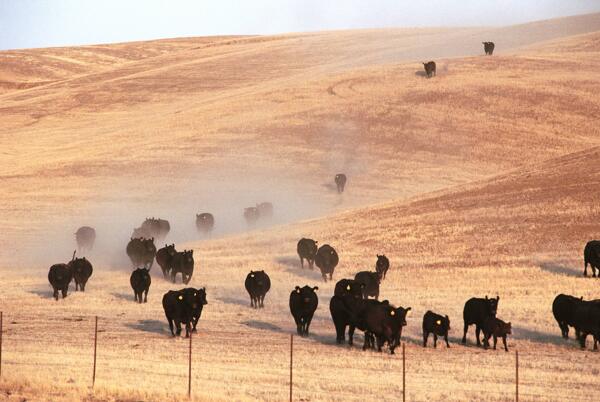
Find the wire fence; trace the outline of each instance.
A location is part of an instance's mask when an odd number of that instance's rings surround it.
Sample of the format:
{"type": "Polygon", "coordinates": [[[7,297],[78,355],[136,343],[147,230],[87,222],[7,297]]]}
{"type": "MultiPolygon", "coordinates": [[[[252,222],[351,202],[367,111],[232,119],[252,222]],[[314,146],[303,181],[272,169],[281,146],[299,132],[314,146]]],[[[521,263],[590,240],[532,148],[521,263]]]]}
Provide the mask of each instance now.
{"type": "MultiPolygon", "coordinates": [[[[164,335],[164,322],[144,321],[146,332],[129,331],[132,325],[111,318],[85,317],[57,317],[56,320],[18,315],[10,318],[0,312],[0,376],[8,372],[25,379],[31,376],[58,383],[75,383],[93,388],[102,385],[134,390],[161,387],[181,396],[206,395],[232,400],[243,396],[254,399],[287,400],[365,400],[365,393],[372,393],[374,386],[391,400],[413,400],[423,393],[438,388],[442,377],[449,390],[440,390],[439,399],[446,399],[455,384],[468,399],[503,400],[542,400],[549,395],[546,382],[522,372],[518,352],[487,354],[478,348],[476,353],[437,354],[432,348],[424,349],[403,341],[395,356],[370,352],[360,353],[355,349],[339,348],[339,359],[318,355],[323,346],[319,341],[283,333],[263,337],[253,332],[200,330],[189,338],[173,339],[164,335]],[[479,368],[488,365],[498,367],[493,376],[477,375],[479,368]],[[445,367],[463,367],[463,372],[447,373],[445,367]],[[213,395],[210,390],[224,389],[220,395],[213,395]],[[39,334],[39,328],[43,328],[45,334],[39,334]]],[[[569,388],[572,383],[558,377],[551,385],[557,388],[569,388]]],[[[546,355],[546,360],[556,359],[557,368],[561,355],[546,355]]],[[[528,356],[534,365],[539,356],[528,356]]],[[[571,391],[572,400],[577,400],[577,391],[571,391]]]]}

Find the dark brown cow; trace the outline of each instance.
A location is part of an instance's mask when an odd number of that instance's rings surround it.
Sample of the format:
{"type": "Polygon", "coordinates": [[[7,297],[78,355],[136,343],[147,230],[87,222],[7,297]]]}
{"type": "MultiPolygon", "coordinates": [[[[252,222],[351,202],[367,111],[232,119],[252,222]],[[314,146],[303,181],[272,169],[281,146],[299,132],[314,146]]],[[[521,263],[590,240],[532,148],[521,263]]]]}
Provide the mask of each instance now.
{"type": "Polygon", "coordinates": [[[344,191],[347,180],[347,176],[343,173],[339,173],[338,175],[337,173],[334,179],[337,189],[338,193],[343,193],[344,191]]]}
{"type": "Polygon", "coordinates": [[[492,42],[482,42],[482,43],[484,46],[484,50],[486,55],[492,55],[495,47],[495,44],[492,42]]]}
{"type": "Polygon", "coordinates": [[[83,226],[78,229],[75,233],[76,241],[79,252],[86,252],[90,251],[93,247],[96,238],[96,234],[95,230],[91,227],[87,226],[83,226]]]}
{"type": "Polygon", "coordinates": [[[431,78],[432,76],[436,76],[436,64],[434,61],[430,61],[426,63],[423,63],[426,74],[428,78],[431,78]]]}

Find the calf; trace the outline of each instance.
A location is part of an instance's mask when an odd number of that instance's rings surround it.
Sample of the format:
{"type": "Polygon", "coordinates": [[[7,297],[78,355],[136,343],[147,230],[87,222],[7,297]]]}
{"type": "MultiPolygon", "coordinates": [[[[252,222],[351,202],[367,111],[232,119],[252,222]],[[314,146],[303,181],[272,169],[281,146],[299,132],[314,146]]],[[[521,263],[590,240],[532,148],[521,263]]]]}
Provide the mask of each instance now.
{"type": "Polygon", "coordinates": [[[481,346],[480,335],[481,330],[484,323],[487,318],[496,316],[497,309],[499,300],[499,296],[490,299],[486,296],[485,298],[471,298],[466,302],[463,310],[464,328],[464,334],[461,342],[466,345],[466,337],[469,325],[475,324],[476,330],[477,346],[481,346]]]}
{"type": "MultiPolygon", "coordinates": [[[[568,339],[569,326],[574,327],[575,325],[575,311],[577,306],[584,298],[578,298],[568,295],[560,294],[556,296],[553,302],[552,307],[553,314],[559,326],[563,338],[568,339]]],[[[579,334],[576,329],[576,338],[579,339],[579,334]]]]}
{"type": "Polygon", "coordinates": [[[270,289],[271,284],[269,276],[262,270],[260,271],[250,271],[246,278],[245,283],[245,287],[250,296],[251,302],[251,307],[258,308],[264,308],[264,299],[266,294],[270,289]]]}
{"type": "Polygon", "coordinates": [[[134,300],[138,302],[138,303],[147,302],[147,297],[150,285],[151,285],[151,278],[148,269],[144,268],[138,268],[131,273],[130,279],[130,283],[132,288],[134,292],[134,300]],[[142,294],[144,294],[144,297],[142,301],[142,294]]]}
{"type": "Polygon", "coordinates": [[[448,333],[450,329],[450,321],[448,315],[443,316],[435,313],[431,311],[427,311],[423,317],[423,322],[422,326],[423,332],[423,347],[426,347],[428,339],[430,333],[433,333],[434,343],[434,348],[437,347],[437,342],[438,336],[443,336],[447,347],[450,347],[448,340],[448,333]]]}
{"type": "Polygon", "coordinates": [[[402,328],[407,325],[406,318],[410,314],[411,307],[404,308],[402,307],[395,307],[386,302],[381,302],[368,300],[364,318],[366,328],[365,343],[363,349],[367,348],[370,336],[373,335],[377,341],[377,349],[380,353],[385,342],[389,345],[390,354],[394,354],[394,350],[400,343],[402,328]]]}
{"type": "Polygon", "coordinates": [[[317,242],[312,239],[303,238],[298,241],[297,248],[297,252],[301,261],[301,267],[304,268],[304,260],[306,259],[308,263],[310,269],[312,270],[316,254],[318,249],[317,242]]]}
{"type": "Polygon", "coordinates": [[[489,348],[489,338],[492,337],[494,342],[493,347],[495,351],[497,343],[497,338],[501,337],[503,341],[504,348],[508,353],[507,342],[507,335],[512,333],[511,330],[511,323],[509,322],[507,323],[495,317],[488,316],[485,320],[482,327],[484,335],[484,347],[485,349],[489,348]]]}
{"type": "Polygon", "coordinates": [[[58,301],[58,292],[61,291],[63,299],[67,297],[68,289],[70,283],[72,279],[72,273],[70,267],[66,264],[60,263],[62,264],[55,264],[50,267],[48,275],[48,279],[50,283],[53,288],[53,297],[58,301]]]}
{"type": "Polygon", "coordinates": [[[318,298],[316,292],[319,287],[310,287],[307,285],[301,288],[297,285],[290,295],[289,304],[291,313],[296,323],[298,336],[308,336],[310,324],[318,305],[318,298]]]}
{"type": "Polygon", "coordinates": [[[76,286],[75,290],[85,291],[85,287],[89,278],[90,278],[93,272],[93,268],[92,265],[85,257],[81,258],[75,258],[75,251],[72,260],[68,264],[75,282],[76,286]]]}
{"type": "Polygon", "coordinates": [[[174,257],[177,253],[174,244],[166,245],[162,248],[157,251],[156,256],[156,260],[157,264],[161,267],[162,272],[165,279],[167,278],[170,272],[173,262],[174,257]]]}
{"type": "Polygon", "coordinates": [[[371,296],[378,300],[379,294],[379,289],[381,278],[377,272],[362,271],[355,274],[355,281],[359,283],[364,284],[363,291],[363,298],[367,299],[367,298],[371,296]]]}
{"type": "Polygon", "coordinates": [[[385,255],[377,255],[376,270],[376,272],[380,275],[381,279],[385,279],[388,270],[390,265],[389,260],[385,255]]]}

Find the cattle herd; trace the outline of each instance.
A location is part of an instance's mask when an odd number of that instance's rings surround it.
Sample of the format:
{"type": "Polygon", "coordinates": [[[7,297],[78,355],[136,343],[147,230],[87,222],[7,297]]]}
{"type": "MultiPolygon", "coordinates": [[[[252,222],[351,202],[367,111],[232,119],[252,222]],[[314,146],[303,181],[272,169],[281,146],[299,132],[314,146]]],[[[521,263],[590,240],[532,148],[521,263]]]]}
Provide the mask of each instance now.
{"type": "MultiPolygon", "coordinates": [[[[380,301],[380,283],[385,279],[390,266],[390,260],[384,254],[376,256],[375,271],[360,271],[351,279],[345,278],[337,281],[329,305],[338,345],[347,341],[351,346],[356,328],[364,332],[363,348],[380,350],[387,345],[391,355],[399,344],[403,328],[411,311],[411,307],[396,306],[387,300],[380,301]]],[[[190,283],[194,270],[193,250],[176,251],[175,243],[156,250],[155,241],[162,241],[170,231],[170,223],[164,219],[149,218],[134,230],[125,250],[134,269],[130,278],[130,284],[134,292],[134,300],[139,303],[146,303],[151,282],[150,271],[155,259],[165,278],[175,284],[179,273],[184,284],[190,283]]],[[[593,335],[594,351],[600,338],[600,300],[585,300],[581,297],[559,294],[552,303],[552,311],[564,339],[568,339],[569,327],[573,327],[581,348],[585,349],[587,335],[593,335]]],[[[502,339],[504,349],[508,352],[507,337],[512,331],[511,323],[496,317],[500,298],[486,296],[482,298],[472,297],[465,302],[463,310],[463,331],[462,344],[466,344],[468,328],[474,324],[477,346],[489,347],[491,338],[495,350],[498,338],[502,339]]],[[[180,290],[170,290],[163,296],[162,303],[172,336],[180,336],[184,324],[187,338],[195,330],[207,301],[205,288],[185,288],[180,290]]],[[[85,257],[76,258],[76,251],[70,262],[52,265],[49,270],[48,279],[53,289],[54,298],[58,300],[60,292],[65,299],[71,281],[75,281],[75,290],[85,291],[86,284],[93,271],[92,264],[85,257]]],[[[318,267],[324,282],[332,280],[339,258],[337,251],[329,244],[318,245],[317,240],[302,238],[296,243],[301,269],[318,267]]],[[[319,304],[318,286],[294,286],[289,298],[290,311],[300,336],[309,336],[310,324],[319,304]]],[[[444,339],[446,347],[450,347],[448,336],[450,325],[450,316],[428,310],[422,318],[423,347],[427,346],[428,338],[432,334],[435,348],[439,336],[444,339]]],[[[263,270],[252,270],[247,274],[244,284],[250,298],[250,307],[257,309],[263,308],[265,298],[271,287],[270,276],[263,270]]],[[[243,209],[243,216],[248,226],[252,227],[261,220],[272,219],[274,206],[268,201],[243,209]]],[[[590,264],[593,277],[600,276],[600,240],[587,242],[584,251],[584,277],[590,264]]],[[[84,225],[75,232],[77,248],[80,253],[89,252],[93,247],[97,235],[93,228],[84,225]]],[[[196,214],[196,228],[201,235],[210,235],[215,227],[215,218],[210,212],[196,214]]],[[[347,182],[346,174],[340,173],[333,178],[338,193],[343,193],[347,182]]],[[[431,61],[423,63],[427,78],[436,76],[436,63],[431,61]]],[[[494,42],[483,42],[485,55],[493,55],[494,42]]]]}

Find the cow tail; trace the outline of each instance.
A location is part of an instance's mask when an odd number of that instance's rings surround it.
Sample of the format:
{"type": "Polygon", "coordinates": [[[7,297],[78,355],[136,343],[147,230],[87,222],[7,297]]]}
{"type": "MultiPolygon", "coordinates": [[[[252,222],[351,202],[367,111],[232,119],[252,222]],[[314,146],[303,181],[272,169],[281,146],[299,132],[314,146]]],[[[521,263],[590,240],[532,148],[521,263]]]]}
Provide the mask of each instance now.
{"type": "Polygon", "coordinates": [[[76,253],[76,251],[75,249],[73,253],[72,260],[70,261],[74,261],[76,253]]]}

